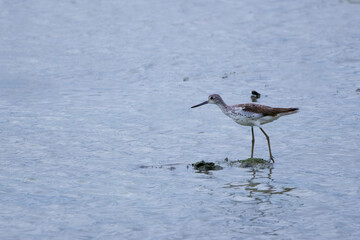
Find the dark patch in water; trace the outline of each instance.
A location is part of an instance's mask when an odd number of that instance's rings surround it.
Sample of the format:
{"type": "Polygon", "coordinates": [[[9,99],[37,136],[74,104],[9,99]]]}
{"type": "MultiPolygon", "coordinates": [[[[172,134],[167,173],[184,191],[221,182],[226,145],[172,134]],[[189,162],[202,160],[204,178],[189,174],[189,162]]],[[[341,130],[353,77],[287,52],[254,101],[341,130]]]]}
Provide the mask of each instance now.
{"type": "Polygon", "coordinates": [[[226,79],[230,76],[228,75],[234,75],[237,73],[235,72],[232,72],[228,73],[224,73],[222,77],[222,79],[226,79]]]}
{"type": "Polygon", "coordinates": [[[216,163],[211,162],[199,161],[201,162],[197,162],[191,165],[195,168],[194,169],[201,171],[219,170],[221,170],[224,168],[219,165],[214,164],[216,163]]]}
{"type": "Polygon", "coordinates": [[[229,159],[227,158],[223,159],[231,166],[236,166],[244,168],[257,168],[261,169],[268,168],[272,168],[273,164],[268,161],[265,160],[260,158],[250,158],[243,160],[229,161],[229,159]]]}
{"type": "Polygon", "coordinates": [[[258,100],[261,96],[261,94],[254,90],[250,93],[252,94],[251,97],[252,102],[257,102],[257,98],[258,100]]]}
{"type": "Polygon", "coordinates": [[[158,166],[154,165],[141,165],[138,167],[144,169],[149,168],[164,168],[172,171],[176,169],[176,167],[175,166],[183,164],[184,163],[171,163],[173,164],[169,164],[157,165],[158,166]]]}

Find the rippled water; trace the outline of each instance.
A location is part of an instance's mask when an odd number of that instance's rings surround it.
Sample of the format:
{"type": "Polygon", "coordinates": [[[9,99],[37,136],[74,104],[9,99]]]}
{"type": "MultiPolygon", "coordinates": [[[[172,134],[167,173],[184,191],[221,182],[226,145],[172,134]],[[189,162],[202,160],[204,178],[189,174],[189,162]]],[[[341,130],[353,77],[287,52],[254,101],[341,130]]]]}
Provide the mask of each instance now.
{"type": "MultiPolygon", "coordinates": [[[[360,87],[360,1],[234,1],[81,1],[0,1],[0,239],[360,239],[360,149],[360,93],[355,90],[360,87]],[[281,107],[299,107],[302,111],[264,126],[271,139],[275,164],[273,169],[254,170],[228,166],[223,160],[228,157],[231,161],[250,157],[251,129],[235,124],[213,104],[190,110],[192,105],[205,101],[210,93],[220,93],[228,104],[250,102],[250,92],[255,89],[263,95],[259,103],[281,107]],[[200,160],[219,162],[225,169],[207,173],[198,173],[189,165],[200,160]]],[[[256,128],[255,157],[268,158],[266,141],[261,132],[256,128]]]]}

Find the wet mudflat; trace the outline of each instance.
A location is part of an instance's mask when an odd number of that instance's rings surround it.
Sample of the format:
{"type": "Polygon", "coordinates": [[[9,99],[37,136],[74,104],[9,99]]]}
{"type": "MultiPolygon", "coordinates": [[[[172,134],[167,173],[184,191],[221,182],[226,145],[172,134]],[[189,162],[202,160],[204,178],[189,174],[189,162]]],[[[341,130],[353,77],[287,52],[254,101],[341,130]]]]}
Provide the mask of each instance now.
{"type": "MultiPolygon", "coordinates": [[[[360,5],[355,1],[228,1],[105,1],[2,1],[0,7],[0,239],[356,239],[360,238],[360,149],[359,79],[360,51],[360,5]],[[228,164],[223,160],[235,161],[249,158],[251,149],[251,128],[238,125],[228,118],[214,104],[195,109],[189,107],[206,100],[211,93],[220,93],[227,104],[251,102],[251,90],[261,93],[258,103],[276,107],[300,107],[300,112],[265,125],[264,129],[270,136],[275,163],[272,167],[255,169],[228,164]],[[190,165],[201,161],[212,162],[223,167],[214,171],[198,171],[190,165]]],[[[255,128],[255,157],[268,160],[267,142],[260,130],[255,128]]]]}

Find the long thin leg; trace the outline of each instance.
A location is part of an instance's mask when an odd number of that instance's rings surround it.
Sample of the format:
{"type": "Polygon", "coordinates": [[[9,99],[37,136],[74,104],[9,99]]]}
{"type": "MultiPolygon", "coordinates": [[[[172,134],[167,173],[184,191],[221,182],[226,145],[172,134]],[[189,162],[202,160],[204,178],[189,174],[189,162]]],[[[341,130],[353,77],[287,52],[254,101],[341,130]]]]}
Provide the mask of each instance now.
{"type": "Polygon", "coordinates": [[[254,136],[254,132],[253,127],[251,127],[252,135],[252,145],[251,154],[251,158],[253,158],[254,146],[255,140],[254,136]]]}
{"type": "Polygon", "coordinates": [[[266,137],[268,144],[269,151],[270,157],[270,161],[271,159],[274,163],[274,159],[271,152],[270,142],[270,138],[269,137],[264,130],[260,127],[259,126],[260,129],[266,137]]]}

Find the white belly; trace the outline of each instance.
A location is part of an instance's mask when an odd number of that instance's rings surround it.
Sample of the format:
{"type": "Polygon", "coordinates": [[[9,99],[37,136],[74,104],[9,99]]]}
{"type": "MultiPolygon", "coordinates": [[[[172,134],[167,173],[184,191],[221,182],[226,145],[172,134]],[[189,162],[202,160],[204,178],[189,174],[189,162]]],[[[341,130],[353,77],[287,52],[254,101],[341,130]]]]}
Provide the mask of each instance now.
{"type": "Polygon", "coordinates": [[[235,122],[241,125],[248,126],[258,126],[260,125],[258,121],[252,119],[246,118],[232,118],[235,122]]]}
{"type": "Polygon", "coordinates": [[[262,114],[258,113],[252,113],[241,110],[236,110],[238,111],[230,111],[224,112],[227,116],[234,120],[237,123],[241,125],[248,126],[259,126],[273,121],[279,118],[280,117],[279,115],[275,116],[263,116],[262,114]]]}

